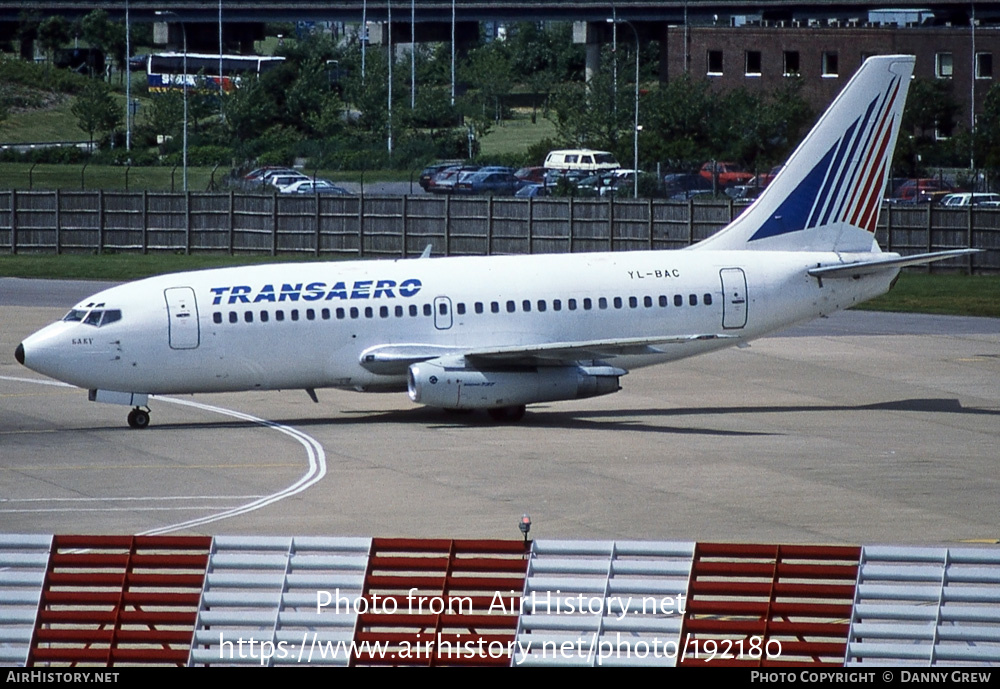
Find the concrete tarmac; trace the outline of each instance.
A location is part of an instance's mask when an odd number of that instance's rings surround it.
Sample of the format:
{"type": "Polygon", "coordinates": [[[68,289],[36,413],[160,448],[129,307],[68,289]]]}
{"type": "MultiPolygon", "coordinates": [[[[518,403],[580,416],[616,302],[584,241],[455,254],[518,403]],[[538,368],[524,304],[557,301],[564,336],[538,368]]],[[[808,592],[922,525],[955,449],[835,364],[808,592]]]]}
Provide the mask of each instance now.
{"type": "Polygon", "coordinates": [[[301,391],[238,393],[151,400],[152,426],[140,432],[126,427],[126,407],[89,403],[85,391],[55,385],[14,362],[13,350],[23,337],[62,315],[76,301],[101,286],[4,279],[0,281],[0,533],[175,533],[517,538],[520,514],[531,514],[535,538],[640,539],[788,543],[951,543],[1000,537],[1000,320],[847,312],[735,349],[632,372],[615,396],[532,406],[520,425],[494,425],[483,414],[453,415],[414,406],[404,394],[366,394],[321,389],[316,405],[301,391]]]}

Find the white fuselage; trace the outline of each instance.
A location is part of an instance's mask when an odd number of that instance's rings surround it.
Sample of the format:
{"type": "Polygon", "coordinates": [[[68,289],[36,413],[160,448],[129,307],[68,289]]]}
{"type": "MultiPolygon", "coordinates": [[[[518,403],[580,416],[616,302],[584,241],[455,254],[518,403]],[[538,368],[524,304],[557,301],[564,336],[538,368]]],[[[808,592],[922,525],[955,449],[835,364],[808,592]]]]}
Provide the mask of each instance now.
{"type": "Polygon", "coordinates": [[[410,344],[469,350],[485,347],[524,346],[609,339],[719,334],[724,337],[663,346],[664,352],[615,357],[613,365],[633,368],[694,355],[764,335],[798,322],[846,308],[887,291],[897,271],[887,271],[853,280],[819,280],[806,274],[807,269],[850,259],[832,252],[714,251],[639,252],[280,264],[168,274],[105,290],[76,306],[77,311],[120,310],[121,318],[99,326],[78,320],[57,322],[24,340],[26,366],[82,388],[153,394],[331,387],[371,390],[406,389],[406,372],[376,373],[361,365],[362,353],[373,347],[410,344]]]}

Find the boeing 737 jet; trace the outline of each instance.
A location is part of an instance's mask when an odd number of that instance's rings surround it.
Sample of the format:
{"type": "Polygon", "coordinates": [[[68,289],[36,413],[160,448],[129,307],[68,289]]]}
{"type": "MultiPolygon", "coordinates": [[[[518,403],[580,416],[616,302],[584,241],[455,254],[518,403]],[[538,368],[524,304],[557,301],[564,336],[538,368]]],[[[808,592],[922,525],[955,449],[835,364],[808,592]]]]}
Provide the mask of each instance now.
{"type": "Polygon", "coordinates": [[[137,429],[149,425],[149,395],[302,388],[316,401],[315,388],[329,387],[371,391],[407,390],[413,402],[444,409],[485,410],[496,419],[520,420],[527,404],[592,397],[616,392],[629,370],[731,346],[849,307],[888,291],[902,267],[969,253],[962,249],[906,257],[882,252],[873,238],[914,61],[912,56],[869,57],[790,158],[773,182],[741,216],[714,236],[684,250],[521,256],[431,258],[254,266],[168,274],[101,291],[73,307],[65,317],[25,339],[16,349],[16,360],[35,371],[88,390],[90,400],[130,405],[129,424],[137,429]]]}

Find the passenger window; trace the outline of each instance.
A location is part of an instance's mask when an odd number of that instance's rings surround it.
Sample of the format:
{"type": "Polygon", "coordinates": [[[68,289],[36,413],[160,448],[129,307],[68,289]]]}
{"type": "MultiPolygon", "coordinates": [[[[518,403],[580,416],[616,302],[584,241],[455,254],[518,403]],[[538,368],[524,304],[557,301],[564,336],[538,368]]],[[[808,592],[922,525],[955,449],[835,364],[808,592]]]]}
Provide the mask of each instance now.
{"type": "Polygon", "coordinates": [[[575,299],[570,298],[567,303],[569,310],[574,311],[577,309],[577,303],[576,299],[575,299]]]}
{"type": "Polygon", "coordinates": [[[635,308],[638,306],[638,302],[636,297],[632,296],[630,297],[629,298],[629,307],[631,308],[635,308]]]}
{"type": "Polygon", "coordinates": [[[365,307],[365,317],[368,318],[373,318],[374,316],[374,312],[372,307],[365,307]]]}
{"type": "Polygon", "coordinates": [[[598,308],[604,310],[602,309],[607,309],[608,305],[607,300],[605,297],[600,297],[598,300],[598,308]]]}
{"type": "Polygon", "coordinates": [[[615,297],[613,300],[614,308],[618,309],[622,308],[623,304],[623,301],[621,297],[615,297]]]}
{"type": "Polygon", "coordinates": [[[232,323],[237,323],[238,321],[238,316],[236,312],[229,312],[229,322],[232,323]]]}
{"type": "Polygon", "coordinates": [[[284,314],[283,310],[277,310],[275,313],[275,317],[276,321],[280,321],[279,322],[284,320],[284,314]]]}
{"type": "Polygon", "coordinates": [[[424,304],[423,307],[423,312],[424,316],[431,316],[432,314],[432,306],[429,304],[424,304]]]}
{"type": "Polygon", "coordinates": [[[494,301],[495,302],[491,302],[491,312],[495,314],[500,312],[500,308],[499,303],[494,301]]]}
{"type": "Polygon", "coordinates": [[[381,319],[382,318],[388,318],[389,314],[389,308],[386,306],[381,306],[379,311],[381,319]]]}
{"type": "Polygon", "coordinates": [[[516,305],[514,301],[510,300],[508,300],[506,304],[506,309],[508,313],[513,313],[516,309],[516,305]]]}
{"type": "Polygon", "coordinates": [[[244,320],[248,323],[252,323],[253,321],[253,313],[250,311],[246,311],[244,315],[244,320]]]}
{"type": "Polygon", "coordinates": [[[359,316],[359,311],[357,307],[351,307],[349,310],[349,314],[351,319],[357,319],[359,316]]]}
{"type": "Polygon", "coordinates": [[[299,313],[297,309],[294,309],[290,311],[290,317],[292,321],[298,321],[299,319],[299,313]]]}
{"type": "Polygon", "coordinates": [[[591,310],[592,308],[592,300],[589,298],[584,298],[583,302],[583,306],[584,310],[591,310]]]}
{"type": "Polygon", "coordinates": [[[460,302],[456,306],[456,310],[458,315],[464,315],[466,312],[466,308],[465,304],[460,302]]]}
{"type": "Polygon", "coordinates": [[[554,311],[561,311],[562,306],[561,301],[562,300],[556,299],[555,299],[552,306],[554,311]]]}
{"type": "Polygon", "coordinates": [[[400,305],[396,305],[394,310],[395,314],[395,317],[399,318],[404,316],[404,310],[403,306],[400,305]]]}
{"type": "Polygon", "coordinates": [[[660,307],[667,307],[669,302],[667,296],[665,295],[660,295],[658,301],[660,307]]]}
{"type": "Polygon", "coordinates": [[[681,295],[675,295],[674,298],[674,305],[678,307],[682,306],[683,304],[683,299],[681,295]]]}
{"type": "Polygon", "coordinates": [[[307,309],[306,312],[306,316],[307,320],[311,320],[309,321],[315,320],[315,313],[314,309],[307,309]]]}
{"type": "Polygon", "coordinates": [[[653,302],[652,297],[648,296],[644,296],[644,307],[649,308],[653,306],[653,302]]]}
{"type": "Polygon", "coordinates": [[[335,312],[336,317],[339,321],[345,318],[345,310],[342,308],[337,308],[335,312]]]}
{"type": "Polygon", "coordinates": [[[547,307],[545,300],[538,300],[537,305],[537,310],[540,312],[545,312],[547,307]]]}
{"type": "Polygon", "coordinates": [[[409,307],[409,316],[414,317],[418,316],[419,312],[417,305],[411,304],[409,307]]]}
{"type": "Polygon", "coordinates": [[[213,313],[213,322],[217,324],[221,324],[223,321],[222,315],[220,312],[217,312],[213,313]]]}
{"type": "Polygon", "coordinates": [[[260,314],[260,321],[263,322],[268,322],[269,318],[269,313],[266,311],[261,311],[260,314]]]}
{"type": "Polygon", "coordinates": [[[523,300],[522,304],[522,308],[524,312],[530,312],[531,310],[531,304],[530,300],[523,300]]]}
{"type": "Polygon", "coordinates": [[[706,293],[703,297],[703,303],[708,306],[712,305],[712,295],[708,293],[706,293]]]}
{"type": "Polygon", "coordinates": [[[692,306],[696,306],[698,302],[697,297],[698,296],[694,294],[690,294],[689,297],[689,304],[692,306]]]}
{"type": "Polygon", "coordinates": [[[476,302],[474,306],[475,312],[477,314],[482,314],[484,311],[484,307],[483,303],[479,302],[476,302]]]}
{"type": "Polygon", "coordinates": [[[321,311],[321,316],[323,320],[329,320],[331,316],[331,314],[330,309],[324,307],[321,311]]]}

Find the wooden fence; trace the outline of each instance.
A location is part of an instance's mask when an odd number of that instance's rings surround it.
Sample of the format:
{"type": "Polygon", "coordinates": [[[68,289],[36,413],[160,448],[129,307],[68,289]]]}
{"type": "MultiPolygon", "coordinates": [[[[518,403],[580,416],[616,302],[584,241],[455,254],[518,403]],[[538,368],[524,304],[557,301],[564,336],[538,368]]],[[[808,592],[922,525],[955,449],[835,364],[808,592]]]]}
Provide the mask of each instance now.
{"type": "MultiPolygon", "coordinates": [[[[208,252],[282,254],[303,253],[317,256],[400,257],[419,255],[429,243],[435,255],[469,255],[677,249],[705,238],[727,224],[743,208],[732,203],[701,203],[640,199],[529,199],[434,196],[291,196],[226,193],[168,193],[88,191],[13,191],[0,192],[0,252],[208,252]]],[[[1000,209],[950,209],[928,206],[887,206],[881,216],[877,237],[884,250],[908,254],[944,249],[971,247],[994,250],[947,263],[977,271],[1000,271],[1000,209]]]]}

